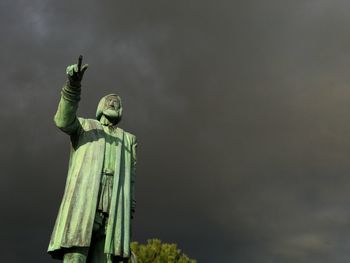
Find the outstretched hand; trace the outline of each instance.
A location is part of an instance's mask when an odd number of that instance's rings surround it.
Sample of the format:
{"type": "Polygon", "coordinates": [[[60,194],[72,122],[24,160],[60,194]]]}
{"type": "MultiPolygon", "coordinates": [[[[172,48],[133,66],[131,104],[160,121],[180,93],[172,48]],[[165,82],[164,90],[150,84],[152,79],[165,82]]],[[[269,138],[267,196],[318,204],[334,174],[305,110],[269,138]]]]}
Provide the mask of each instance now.
{"type": "Polygon", "coordinates": [[[72,86],[80,86],[80,83],[83,77],[84,73],[88,67],[88,63],[83,66],[81,66],[83,57],[84,56],[80,55],[78,60],[78,64],[71,65],[67,67],[66,71],[69,81],[72,86]]]}

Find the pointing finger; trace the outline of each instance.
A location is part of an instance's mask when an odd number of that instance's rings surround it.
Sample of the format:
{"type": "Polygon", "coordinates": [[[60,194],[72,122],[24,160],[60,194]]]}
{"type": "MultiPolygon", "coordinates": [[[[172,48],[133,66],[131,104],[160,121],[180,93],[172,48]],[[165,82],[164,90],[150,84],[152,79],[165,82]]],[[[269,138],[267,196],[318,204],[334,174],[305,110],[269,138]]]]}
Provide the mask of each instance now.
{"type": "Polygon", "coordinates": [[[80,55],[78,61],[78,72],[82,71],[81,70],[82,61],[83,57],[84,56],[80,55]]]}

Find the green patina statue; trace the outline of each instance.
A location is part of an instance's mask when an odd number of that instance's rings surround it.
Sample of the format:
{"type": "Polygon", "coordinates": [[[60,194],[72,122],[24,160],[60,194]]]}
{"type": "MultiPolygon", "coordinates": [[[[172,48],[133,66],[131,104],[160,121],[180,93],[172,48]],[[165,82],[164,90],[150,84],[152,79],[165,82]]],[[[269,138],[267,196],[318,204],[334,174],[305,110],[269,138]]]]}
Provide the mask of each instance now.
{"type": "Polygon", "coordinates": [[[122,106],[120,97],[115,94],[110,94],[102,98],[97,106],[96,119],[84,119],[76,116],[81,90],[81,80],[88,65],[82,66],[82,56],[80,55],[78,63],[67,67],[68,79],[61,92],[61,97],[54,120],[57,127],[70,136],[71,147],[68,174],[64,193],[47,252],[53,257],[71,263],[91,262],[96,263],[127,262],[131,256],[130,244],[131,234],[131,222],[135,209],[135,193],[136,137],[116,126],[122,118],[122,106]]]}

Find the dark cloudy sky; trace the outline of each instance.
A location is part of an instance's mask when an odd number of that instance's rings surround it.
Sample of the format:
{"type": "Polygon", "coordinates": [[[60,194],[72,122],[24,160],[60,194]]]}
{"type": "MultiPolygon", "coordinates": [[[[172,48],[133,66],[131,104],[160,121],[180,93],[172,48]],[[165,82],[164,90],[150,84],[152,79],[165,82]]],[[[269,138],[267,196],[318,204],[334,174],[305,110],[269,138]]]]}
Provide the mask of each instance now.
{"type": "Polygon", "coordinates": [[[211,1],[205,0],[149,1],[45,1],[41,0],[19,1],[1,0],[0,5],[0,68],[1,94],[0,98],[1,142],[0,152],[1,172],[1,262],[53,262],[45,253],[64,188],[69,150],[69,138],[55,127],[52,120],[65,78],[65,66],[76,62],[79,53],[90,66],[85,75],[79,113],[82,117],[93,117],[99,97],[114,92],[120,94],[124,103],[124,117],[121,127],[137,135],[139,143],[139,158],[137,178],[137,208],[133,239],[141,242],[156,236],[164,241],[177,243],[184,252],[201,263],[225,262],[264,263],[350,263],[350,2],[345,0],[243,0],[211,1]]]}

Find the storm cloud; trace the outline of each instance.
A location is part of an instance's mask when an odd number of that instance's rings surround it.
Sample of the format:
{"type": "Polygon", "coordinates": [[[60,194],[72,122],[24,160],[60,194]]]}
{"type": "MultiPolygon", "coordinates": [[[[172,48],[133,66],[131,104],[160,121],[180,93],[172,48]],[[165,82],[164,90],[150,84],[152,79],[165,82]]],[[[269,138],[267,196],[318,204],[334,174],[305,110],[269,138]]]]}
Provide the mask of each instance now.
{"type": "Polygon", "coordinates": [[[0,63],[1,75],[0,119],[2,124],[0,154],[1,170],[2,232],[0,237],[3,262],[50,262],[46,249],[63,192],[68,164],[69,138],[54,126],[53,118],[65,78],[65,66],[75,63],[80,54],[84,55],[84,62],[90,65],[84,76],[79,116],[93,118],[99,98],[108,93],[117,93],[123,98],[124,116],[120,126],[138,136],[137,208],[133,226],[133,239],[141,242],[154,237],[177,244],[187,254],[201,263],[224,262],[344,263],[350,261],[350,176],[350,124],[349,120],[350,84],[350,2],[342,0],[279,1],[275,0],[215,1],[30,1],[4,1],[0,3],[0,28],[1,40],[0,63]]]}

